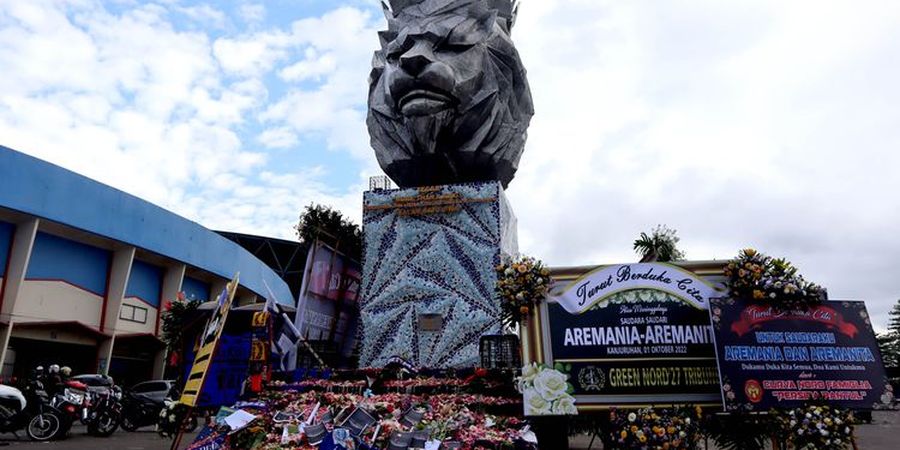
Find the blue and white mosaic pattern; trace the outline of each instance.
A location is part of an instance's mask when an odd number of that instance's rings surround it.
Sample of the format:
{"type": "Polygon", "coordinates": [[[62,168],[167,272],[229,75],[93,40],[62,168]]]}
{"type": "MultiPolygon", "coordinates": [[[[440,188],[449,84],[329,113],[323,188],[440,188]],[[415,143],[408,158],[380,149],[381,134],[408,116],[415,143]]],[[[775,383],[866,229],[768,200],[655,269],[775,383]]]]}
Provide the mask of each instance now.
{"type": "MultiPolygon", "coordinates": [[[[464,199],[496,198],[490,203],[467,203],[456,213],[401,217],[392,209],[364,211],[365,241],[361,311],[363,326],[361,366],[382,367],[392,355],[402,357],[419,367],[442,368],[476,366],[479,358],[478,346],[481,335],[500,333],[500,306],[494,290],[496,279],[494,268],[500,262],[501,254],[515,255],[517,251],[515,218],[498,182],[443,186],[442,193],[460,193],[464,199]],[[443,318],[441,331],[421,331],[418,326],[419,314],[440,314],[443,318]]],[[[364,200],[366,206],[391,205],[395,198],[417,196],[417,189],[366,192],[364,200]]]]}

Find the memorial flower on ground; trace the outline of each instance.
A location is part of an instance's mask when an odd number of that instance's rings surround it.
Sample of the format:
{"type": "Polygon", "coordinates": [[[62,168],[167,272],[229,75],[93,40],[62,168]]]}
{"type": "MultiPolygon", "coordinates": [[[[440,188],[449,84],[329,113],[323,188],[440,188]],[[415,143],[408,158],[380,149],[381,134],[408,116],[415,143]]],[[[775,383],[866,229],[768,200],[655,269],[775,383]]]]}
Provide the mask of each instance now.
{"type": "Polygon", "coordinates": [[[505,325],[511,326],[526,317],[545,297],[548,291],[551,280],[549,270],[543,266],[542,262],[530,257],[523,257],[518,259],[505,261],[496,267],[497,277],[496,291],[500,299],[502,307],[502,320],[505,325]]]}
{"type": "Polygon", "coordinates": [[[792,444],[793,448],[800,450],[839,450],[849,448],[852,442],[853,424],[854,420],[852,412],[831,406],[811,404],[803,407],[786,410],[774,410],[769,413],[781,433],[783,438],[792,444]]]}
{"type": "Polygon", "coordinates": [[[726,264],[724,270],[728,286],[731,291],[732,296],[769,304],[787,309],[796,308],[802,308],[819,303],[827,297],[825,289],[804,279],[798,272],[797,268],[783,258],[772,258],[753,249],[743,249],[737,257],[726,264]]]}
{"type": "Polygon", "coordinates": [[[700,438],[699,422],[702,416],[702,409],[698,407],[675,407],[666,409],[645,408],[638,410],[624,411],[614,409],[610,411],[610,437],[616,448],[627,449],[688,449],[695,448],[700,438]]]}

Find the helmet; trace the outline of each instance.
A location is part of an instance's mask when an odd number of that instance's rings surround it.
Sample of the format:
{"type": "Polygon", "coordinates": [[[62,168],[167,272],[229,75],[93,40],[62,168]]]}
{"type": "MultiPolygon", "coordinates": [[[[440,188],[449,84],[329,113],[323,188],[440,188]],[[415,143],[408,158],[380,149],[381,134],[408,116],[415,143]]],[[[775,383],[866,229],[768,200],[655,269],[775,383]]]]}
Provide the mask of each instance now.
{"type": "Polygon", "coordinates": [[[44,367],[40,365],[33,370],[38,373],[43,373],[44,369],[44,367]]]}
{"type": "Polygon", "coordinates": [[[53,374],[58,373],[60,369],[59,365],[55,364],[51,365],[50,364],[48,372],[51,374],[53,374]]]}
{"type": "Polygon", "coordinates": [[[72,370],[71,368],[67,366],[64,366],[60,368],[60,374],[65,377],[67,377],[71,376],[72,370]]]}

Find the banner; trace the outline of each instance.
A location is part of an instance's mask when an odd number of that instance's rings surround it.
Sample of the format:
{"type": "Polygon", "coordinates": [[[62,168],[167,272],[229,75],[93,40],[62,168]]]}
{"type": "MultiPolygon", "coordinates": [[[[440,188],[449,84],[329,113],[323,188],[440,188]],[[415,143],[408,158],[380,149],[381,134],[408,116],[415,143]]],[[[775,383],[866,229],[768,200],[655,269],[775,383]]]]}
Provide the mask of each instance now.
{"type": "Polygon", "coordinates": [[[713,287],[721,275],[716,266],[705,267],[706,278],[677,266],[661,263],[639,263],[605,266],[579,276],[561,288],[553,288],[545,305],[541,305],[538,325],[530,325],[530,331],[537,334],[535,354],[540,362],[567,375],[576,406],[581,410],[621,406],[637,407],[655,404],[717,404],[721,398],[712,333],[707,309],[711,298],[723,295],[724,290],[713,287]]]}
{"type": "Polygon", "coordinates": [[[551,299],[559,304],[571,314],[579,314],[589,310],[595,305],[602,302],[615,294],[635,289],[650,289],[666,292],[684,299],[689,305],[702,310],[708,309],[710,299],[725,296],[724,292],[717,289],[694,274],[674,265],[662,263],[638,263],[620,265],[604,266],[586,274],[568,284],[561,294],[552,296],[551,299]]]}
{"type": "Polygon", "coordinates": [[[298,309],[294,324],[304,337],[310,340],[332,340],[337,344],[337,348],[342,355],[349,356],[355,345],[355,328],[358,317],[358,306],[361,272],[359,263],[336,251],[324,243],[317,241],[310,249],[307,259],[307,265],[298,302],[298,309]]]}
{"type": "Polygon", "coordinates": [[[220,338],[238,286],[239,277],[237,273],[233,279],[220,294],[217,298],[217,304],[203,332],[200,347],[195,358],[182,395],[180,402],[191,407],[196,406],[199,397],[209,368],[215,355],[217,345],[220,338]]]}
{"type": "Polygon", "coordinates": [[[774,407],[793,408],[814,400],[822,400],[832,404],[854,409],[876,409],[889,408],[894,399],[864,302],[832,301],[806,309],[783,311],[768,306],[731,299],[715,299],[710,310],[722,383],[722,400],[727,410],[765,411],[774,407]]]}

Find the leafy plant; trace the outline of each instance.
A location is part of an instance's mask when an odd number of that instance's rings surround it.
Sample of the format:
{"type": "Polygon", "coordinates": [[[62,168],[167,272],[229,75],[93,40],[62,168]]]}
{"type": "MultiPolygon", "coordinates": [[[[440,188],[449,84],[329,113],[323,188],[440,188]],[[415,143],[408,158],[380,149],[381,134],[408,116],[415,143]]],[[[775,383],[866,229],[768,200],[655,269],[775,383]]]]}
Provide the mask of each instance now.
{"type": "Polygon", "coordinates": [[[659,225],[649,234],[642,232],[639,239],[635,240],[633,247],[636,252],[641,256],[641,262],[670,262],[684,260],[685,254],[683,251],[679,250],[677,246],[680,241],[676,230],[671,229],[664,225],[659,225]]]}
{"type": "Polygon", "coordinates": [[[357,260],[361,258],[363,239],[360,227],[344,216],[341,212],[330,207],[318,204],[309,204],[300,215],[298,223],[294,228],[300,240],[309,246],[318,239],[327,243],[352,258],[357,260]]]}
{"type": "Polygon", "coordinates": [[[754,415],[738,412],[733,412],[726,415],[715,414],[706,416],[703,423],[703,432],[707,438],[713,439],[720,450],[766,450],[772,428],[763,418],[764,416],[754,415]]]}
{"type": "Polygon", "coordinates": [[[166,302],[162,315],[161,320],[162,339],[166,345],[167,352],[173,360],[177,360],[183,345],[184,331],[191,319],[196,316],[196,312],[201,302],[193,299],[186,299],[183,293],[179,293],[177,300],[166,302]]]}

